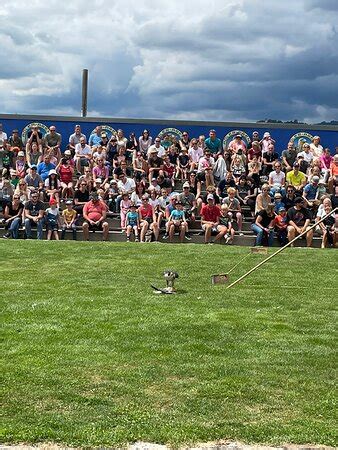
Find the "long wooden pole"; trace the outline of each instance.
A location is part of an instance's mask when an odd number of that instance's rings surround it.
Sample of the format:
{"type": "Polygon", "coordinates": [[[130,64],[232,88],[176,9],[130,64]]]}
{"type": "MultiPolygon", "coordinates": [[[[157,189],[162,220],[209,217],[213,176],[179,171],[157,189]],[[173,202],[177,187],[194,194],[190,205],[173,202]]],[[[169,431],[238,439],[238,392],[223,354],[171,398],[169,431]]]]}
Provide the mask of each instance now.
{"type": "Polygon", "coordinates": [[[326,219],[328,217],[336,212],[338,208],[336,206],[336,208],[317,222],[314,224],[309,228],[297,236],[291,241],[271,255],[262,261],[250,270],[245,274],[228,286],[227,289],[229,289],[241,281],[268,261],[284,250],[291,245],[297,240],[303,236],[309,231],[311,230],[326,219]]]}

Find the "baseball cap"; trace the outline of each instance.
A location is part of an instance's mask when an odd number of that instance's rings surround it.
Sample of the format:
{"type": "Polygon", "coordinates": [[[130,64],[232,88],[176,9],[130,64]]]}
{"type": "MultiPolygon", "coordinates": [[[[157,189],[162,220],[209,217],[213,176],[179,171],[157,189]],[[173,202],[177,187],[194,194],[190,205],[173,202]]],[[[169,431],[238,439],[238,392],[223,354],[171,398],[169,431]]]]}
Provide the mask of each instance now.
{"type": "Polygon", "coordinates": [[[37,169],[37,165],[33,164],[32,166],[31,164],[31,169],[37,169]]]}
{"type": "Polygon", "coordinates": [[[299,197],[297,197],[294,201],[295,204],[303,203],[304,199],[305,198],[299,197]]]}
{"type": "Polygon", "coordinates": [[[49,202],[50,205],[56,205],[57,203],[56,199],[52,197],[49,202]]]}
{"type": "Polygon", "coordinates": [[[189,182],[185,182],[183,185],[183,188],[189,188],[190,186],[189,182]]]}
{"type": "Polygon", "coordinates": [[[279,212],[284,211],[286,211],[286,208],[284,207],[280,207],[279,210],[279,212]]]}
{"type": "Polygon", "coordinates": [[[49,176],[53,174],[57,174],[57,173],[55,169],[51,169],[48,173],[48,177],[49,176]]]}
{"type": "Polygon", "coordinates": [[[90,196],[91,200],[97,201],[98,200],[98,196],[97,192],[92,192],[90,196]]]}
{"type": "Polygon", "coordinates": [[[67,205],[72,205],[73,203],[73,201],[72,200],[68,200],[64,203],[67,205]]]}
{"type": "Polygon", "coordinates": [[[19,156],[25,156],[25,153],[22,151],[20,151],[16,154],[19,156]]]}
{"type": "Polygon", "coordinates": [[[318,183],[320,179],[318,176],[313,176],[312,179],[312,181],[318,183]]]}
{"type": "Polygon", "coordinates": [[[298,162],[294,162],[293,167],[299,167],[300,166],[298,162]]]}
{"type": "Polygon", "coordinates": [[[271,136],[269,132],[265,132],[263,136],[265,138],[266,137],[270,137],[271,136]]]}
{"type": "Polygon", "coordinates": [[[68,156],[72,155],[71,154],[71,151],[69,150],[65,150],[64,154],[68,156]]]}
{"type": "Polygon", "coordinates": [[[214,200],[214,196],[212,194],[208,194],[207,199],[208,200],[214,200]]]}

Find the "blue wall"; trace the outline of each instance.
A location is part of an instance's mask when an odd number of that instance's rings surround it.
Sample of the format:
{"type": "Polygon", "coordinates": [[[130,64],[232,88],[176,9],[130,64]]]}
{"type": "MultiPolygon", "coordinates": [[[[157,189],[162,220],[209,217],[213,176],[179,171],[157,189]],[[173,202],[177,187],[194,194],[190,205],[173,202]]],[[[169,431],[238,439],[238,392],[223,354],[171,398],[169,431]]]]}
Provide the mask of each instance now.
{"type": "MultiPolygon", "coordinates": [[[[68,142],[69,135],[73,133],[75,124],[80,123],[82,130],[88,139],[91,132],[98,123],[109,126],[116,130],[120,128],[124,130],[126,136],[135,131],[137,138],[142,132],[145,128],[149,130],[153,138],[165,128],[176,128],[181,132],[184,130],[188,131],[191,137],[197,137],[201,134],[208,136],[209,128],[214,128],[219,138],[223,139],[226,134],[235,130],[240,130],[246,133],[251,137],[253,131],[258,130],[262,138],[264,131],[269,131],[271,135],[276,141],[276,150],[279,153],[286,148],[290,138],[298,133],[306,133],[312,135],[320,135],[322,146],[331,148],[331,152],[333,155],[338,144],[338,127],[334,127],[330,130],[319,130],[315,127],[303,129],[300,124],[299,128],[292,129],[288,129],[281,126],[277,128],[273,127],[269,127],[269,124],[253,124],[249,126],[246,124],[228,124],[213,126],[209,123],[199,124],[177,122],[174,125],[172,121],[154,121],[152,124],[151,121],[123,122],[112,122],[99,119],[95,122],[84,119],[68,118],[60,118],[56,117],[51,120],[44,120],[42,116],[30,116],[10,118],[0,115],[0,123],[2,123],[5,132],[10,135],[13,129],[17,128],[21,132],[28,125],[33,122],[38,122],[46,126],[55,125],[57,129],[62,135],[63,139],[62,144],[62,149],[64,150],[68,142]]],[[[297,145],[299,137],[295,139],[295,144],[297,145]]],[[[306,141],[311,140],[305,136],[306,141]]]]}

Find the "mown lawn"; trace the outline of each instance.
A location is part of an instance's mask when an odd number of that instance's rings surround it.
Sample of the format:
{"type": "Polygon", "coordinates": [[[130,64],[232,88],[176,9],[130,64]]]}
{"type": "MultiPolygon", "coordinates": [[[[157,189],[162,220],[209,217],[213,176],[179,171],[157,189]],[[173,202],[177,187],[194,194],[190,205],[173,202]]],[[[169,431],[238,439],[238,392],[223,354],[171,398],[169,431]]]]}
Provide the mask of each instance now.
{"type": "MultiPolygon", "coordinates": [[[[336,445],[335,380],[336,367],[335,350],[335,291],[337,252],[333,250],[289,249],[229,291],[223,286],[211,286],[211,274],[228,271],[249,249],[224,246],[53,242],[21,241],[1,241],[0,246],[2,328],[2,442],[55,442],[75,446],[117,446],[139,440],[176,445],[224,439],[239,440],[248,443],[304,443],[336,445]],[[175,296],[154,295],[149,284],[163,285],[161,270],[172,267],[181,274],[176,287],[181,291],[175,296]]],[[[231,274],[233,280],[265,257],[261,255],[252,255],[231,274]]]]}

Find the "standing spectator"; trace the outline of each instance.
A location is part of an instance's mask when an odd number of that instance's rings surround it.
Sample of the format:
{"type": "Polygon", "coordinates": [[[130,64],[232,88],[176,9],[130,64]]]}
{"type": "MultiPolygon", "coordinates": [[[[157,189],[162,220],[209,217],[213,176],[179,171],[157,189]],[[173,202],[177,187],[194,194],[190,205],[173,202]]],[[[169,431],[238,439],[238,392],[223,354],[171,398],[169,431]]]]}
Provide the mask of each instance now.
{"type": "Polygon", "coordinates": [[[211,154],[215,155],[221,153],[222,153],[223,149],[222,148],[222,143],[220,139],[216,136],[216,131],[213,129],[209,131],[209,136],[205,141],[205,145],[211,154]]]}
{"type": "Polygon", "coordinates": [[[282,206],[281,208],[280,206],[278,213],[275,218],[275,229],[277,234],[277,238],[281,246],[283,246],[287,244],[287,214],[286,210],[284,206],[282,206]]]}
{"type": "Polygon", "coordinates": [[[31,192],[31,200],[26,203],[25,206],[23,215],[24,219],[25,233],[27,239],[32,239],[32,226],[37,226],[37,236],[38,240],[42,240],[43,238],[44,211],[44,206],[43,202],[39,201],[39,196],[38,192],[31,192]]]}
{"type": "Polygon", "coordinates": [[[47,235],[47,240],[51,240],[53,235],[55,239],[55,240],[59,240],[58,227],[59,229],[60,223],[60,216],[59,211],[57,207],[57,202],[55,198],[51,198],[49,202],[49,206],[50,207],[45,210],[45,219],[47,235]]]}
{"type": "Polygon", "coordinates": [[[4,219],[5,229],[9,231],[3,236],[6,239],[10,237],[14,239],[18,239],[18,233],[21,222],[21,219],[24,207],[20,200],[20,194],[15,193],[12,201],[7,203],[4,209],[4,219]]]}
{"type": "MultiPolygon", "coordinates": [[[[311,217],[310,211],[304,207],[304,199],[301,197],[297,197],[294,202],[296,204],[288,210],[287,215],[288,228],[287,229],[288,233],[288,237],[289,243],[298,235],[309,229],[311,217]]],[[[307,246],[311,248],[313,237],[313,230],[309,230],[306,234],[306,238],[307,246]]],[[[295,246],[292,243],[291,246],[295,246]]]]}
{"type": "Polygon", "coordinates": [[[79,125],[75,125],[74,133],[69,136],[69,147],[73,152],[74,154],[76,145],[80,143],[80,141],[81,137],[85,139],[86,142],[86,137],[81,131],[81,126],[79,125]]]}
{"type": "Polygon", "coordinates": [[[297,151],[294,146],[294,143],[290,141],[288,144],[287,149],[282,152],[282,160],[283,168],[284,168],[286,172],[288,172],[292,171],[293,167],[293,165],[296,161],[297,157],[297,151]]]}
{"type": "Polygon", "coordinates": [[[148,155],[148,150],[152,143],[153,138],[150,135],[149,131],[145,129],[142,134],[139,138],[139,149],[143,156],[148,155]]]}
{"type": "Polygon", "coordinates": [[[86,203],[83,208],[83,213],[84,221],[82,227],[85,240],[89,241],[89,230],[95,231],[99,230],[103,230],[103,241],[108,241],[109,227],[108,223],[106,220],[107,208],[104,202],[100,200],[96,192],[92,192],[90,201],[86,203]]]}
{"type": "Polygon", "coordinates": [[[257,213],[255,222],[251,226],[252,231],[256,234],[255,246],[262,246],[264,236],[267,240],[267,244],[270,248],[273,244],[274,234],[274,227],[275,223],[274,221],[275,217],[274,210],[274,204],[270,202],[267,207],[261,210],[257,213]]]}
{"type": "Polygon", "coordinates": [[[207,194],[207,204],[202,207],[201,212],[201,220],[202,228],[205,233],[204,239],[206,244],[214,243],[210,241],[212,234],[217,234],[213,242],[220,240],[226,234],[227,228],[220,224],[220,217],[221,213],[219,207],[215,205],[214,200],[214,196],[211,194],[207,194]]]}

